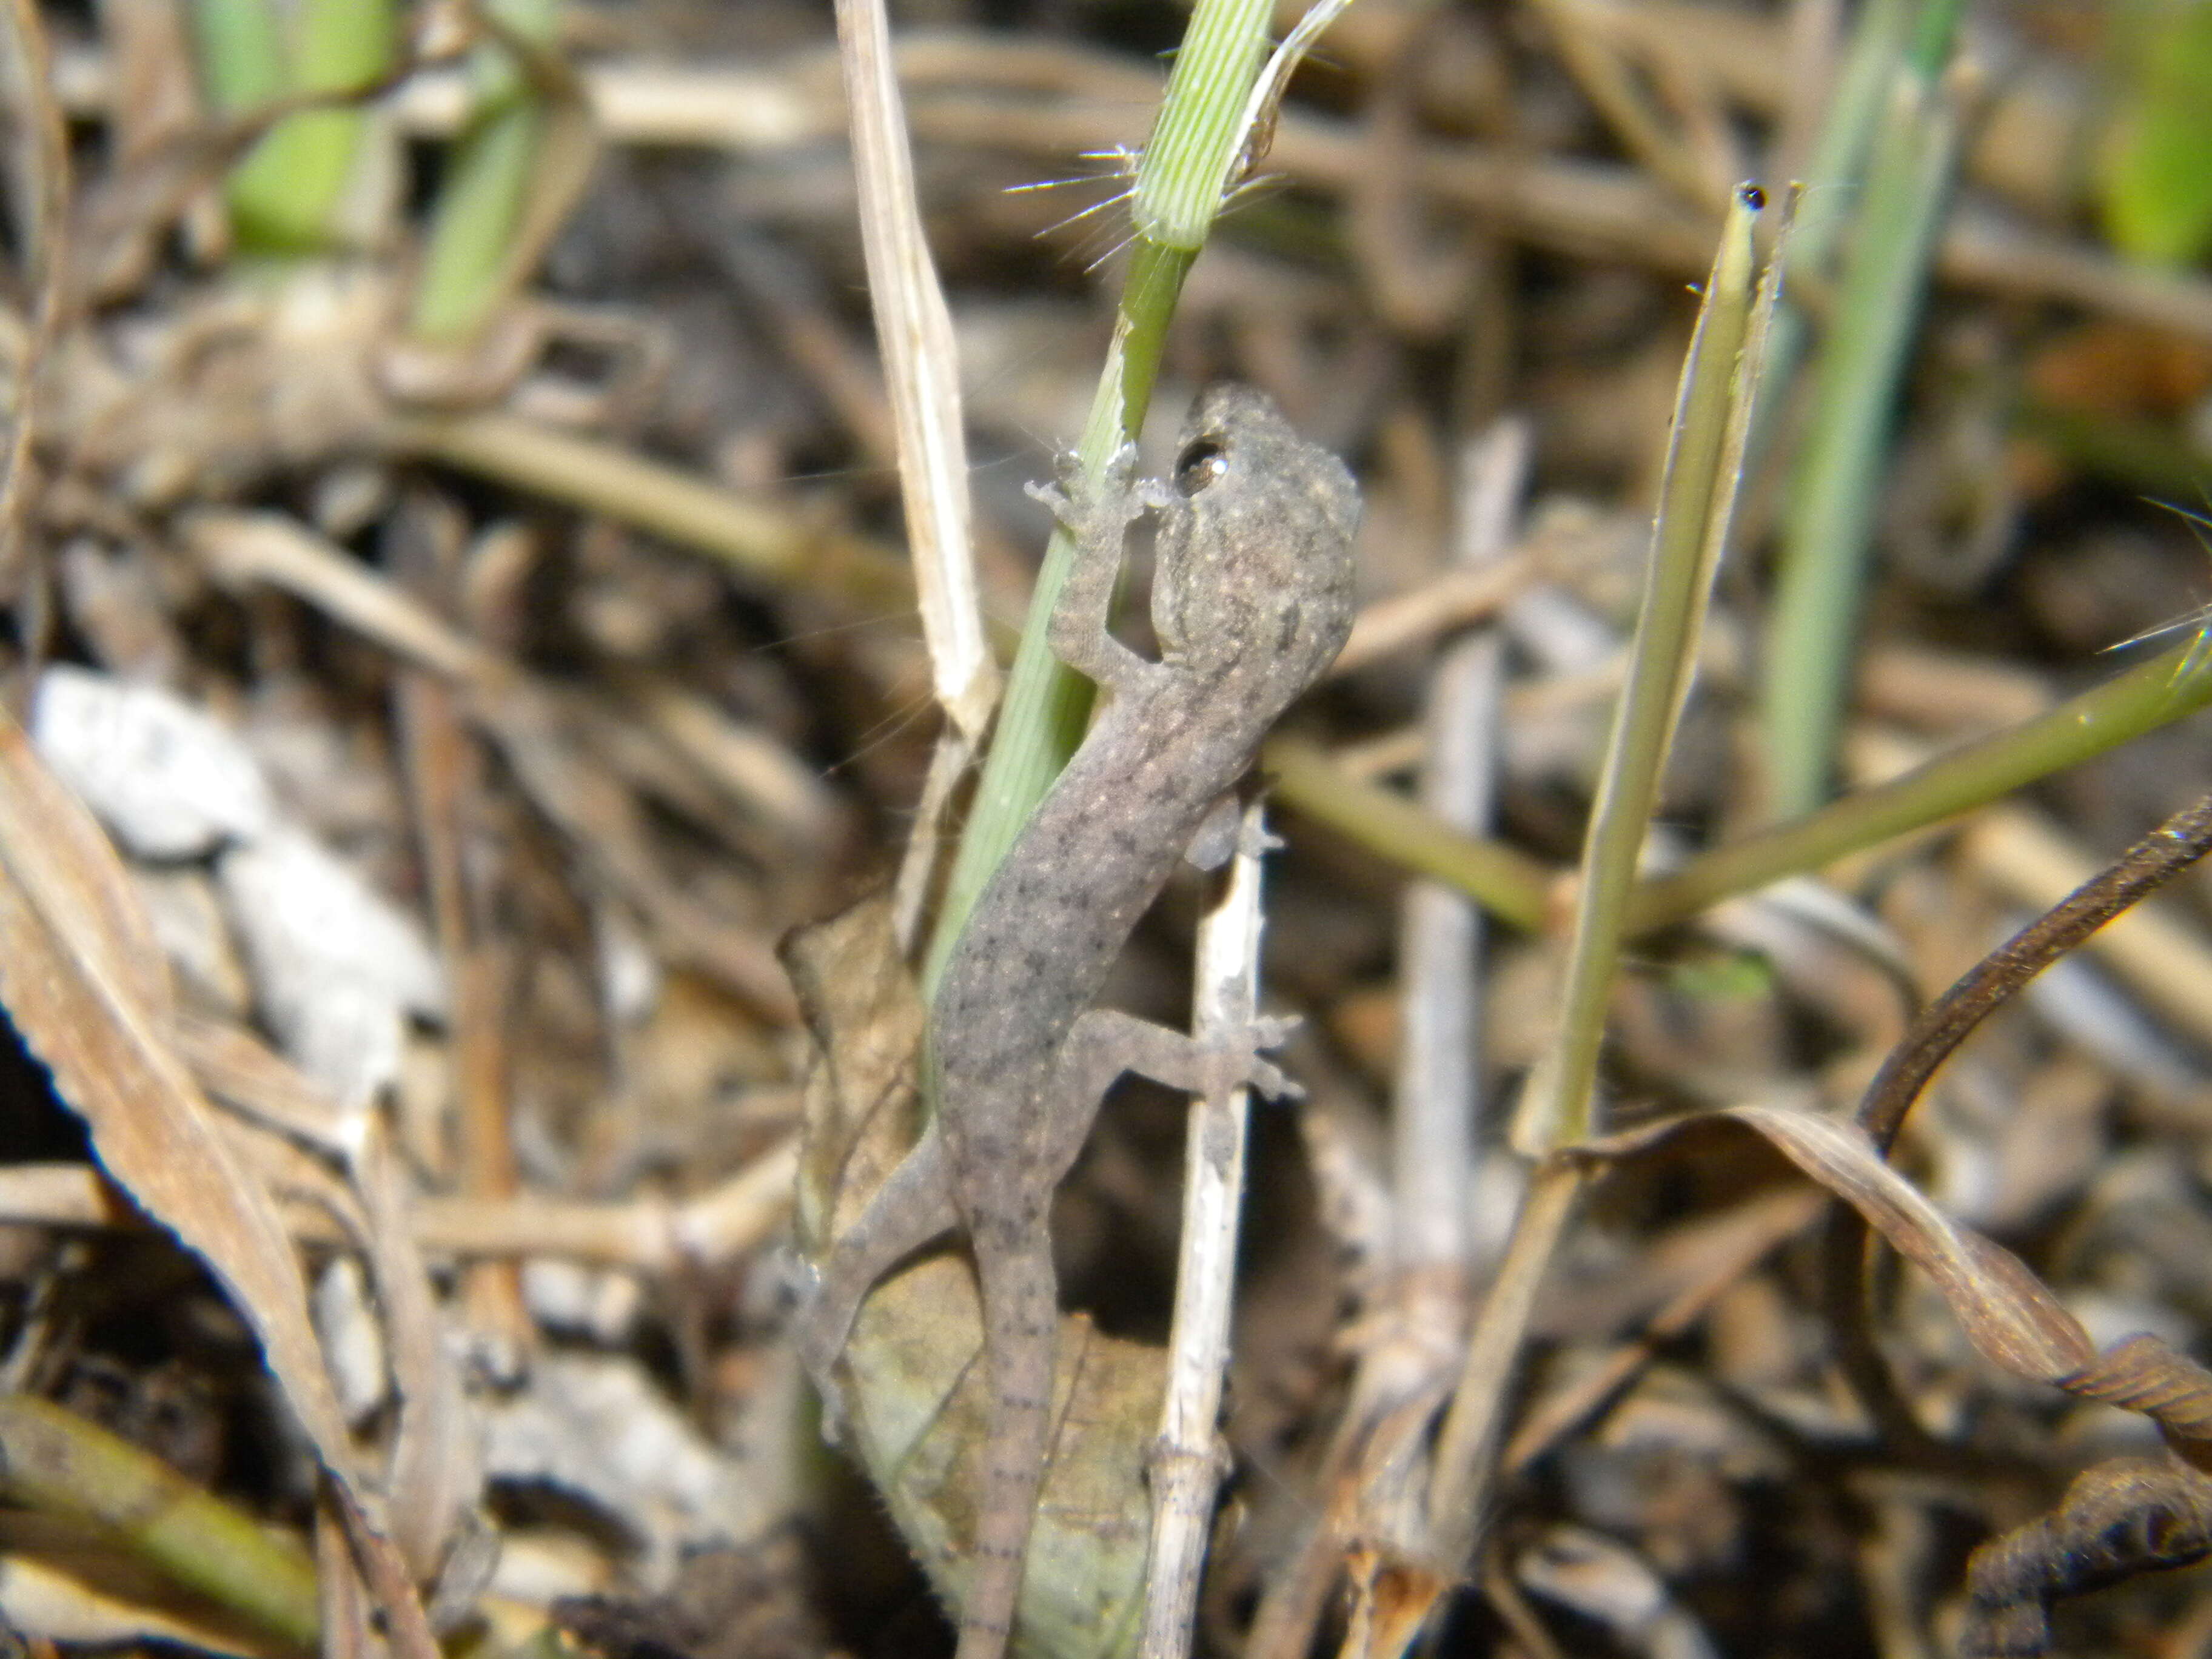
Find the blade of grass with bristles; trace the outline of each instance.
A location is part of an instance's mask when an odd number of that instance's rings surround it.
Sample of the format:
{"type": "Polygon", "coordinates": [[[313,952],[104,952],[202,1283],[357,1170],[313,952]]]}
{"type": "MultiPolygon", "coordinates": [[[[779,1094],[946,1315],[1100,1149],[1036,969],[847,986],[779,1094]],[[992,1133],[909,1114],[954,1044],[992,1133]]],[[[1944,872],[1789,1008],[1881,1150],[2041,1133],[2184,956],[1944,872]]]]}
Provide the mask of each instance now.
{"type": "MultiPolygon", "coordinates": [[[[1224,190],[1263,113],[1252,105],[1267,58],[1267,0],[1199,0],[1178,54],[1131,197],[1134,232],[1111,343],[1076,453],[1082,479],[1095,484],[1109,459],[1140,428],[1154,389],[1170,319],[1185,278],[1221,205],[1224,190]]],[[[1047,549],[998,720],[923,968],[921,989],[927,999],[981,889],[1026,818],[1080,740],[1093,697],[1091,683],[1060,665],[1046,643],[1046,629],[1072,556],[1073,543],[1064,530],[1056,529],[1047,549]]]]}

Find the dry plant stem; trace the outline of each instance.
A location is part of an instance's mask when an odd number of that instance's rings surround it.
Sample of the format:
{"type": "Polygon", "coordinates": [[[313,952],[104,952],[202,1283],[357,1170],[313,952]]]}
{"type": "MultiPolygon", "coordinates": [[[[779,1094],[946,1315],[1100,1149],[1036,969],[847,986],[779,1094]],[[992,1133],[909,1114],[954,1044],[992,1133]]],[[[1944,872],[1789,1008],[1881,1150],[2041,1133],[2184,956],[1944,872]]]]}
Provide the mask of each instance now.
{"type": "MultiPolygon", "coordinates": [[[[1379,1566],[1428,1560],[1425,1443],[1455,1368],[1471,1283],[1469,1218],[1474,1151],[1481,1140],[1480,1078],[1482,915],[1472,901],[1438,883],[1413,883],[1401,902],[1400,950],[1403,1037],[1392,1118],[1393,1261],[1377,1306],[1366,1310],[1356,1376],[1319,1485],[1328,1498],[1293,1565],[1272,1575],[1247,1644],[1253,1659],[1308,1653],[1352,1540],[1379,1566]]],[[[1486,828],[1493,813],[1504,675],[1503,636],[1488,627],[1447,642],[1432,668],[1422,725],[1423,801],[1444,823],[1472,835],[1486,828]]],[[[1507,420],[1467,445],[1462,459],[1452,575],[1489,577],[1509,558],[1511,523],[1525,483],[1531,445],[1526,423],[1507,420]]]]}
{"type": "MultiPolygon", "coordinates": [[[[1468,1269],[1468,1214],[1474,1152],[1479,1139],[1481,915],[1467,897],[1437,883],[1416,883],[1405,896],[1400,921],[1404,1036],[1393,1116],[1397,1267],[1408,1274],[1438,1269],[1456,1280],[1468,1269]]],[[[1471,836],[1486,831],[1493,815],[1504,678],[1503,639],[1486,629],[1449,643],[1434,666],[1428,694],[1424,802],[1450,828],[1471,836]]],[[[1492,569],[1504,553],[1531,453],[1525,424],[1505,422],[1468,447],[1463,458],[1455,564],[1470,574],[1492,569]]]]}
{"type": "MultiPolygon", "coordinates": [[[[463,849],[476,793],[477,758],[448,685],[419,669],[398,677],[398,714],[416,834],[428,879],[434,932],[453,993],[452,1013],[461,1191],[471,1199],[510,1200],[520,1187],[508,1130],[505,1050],[505,977],[501,954],[483,933],[484,907],[472,890],[463,849]]],[[[501,1374],[511,1374],[532,1335],[517,1271],[510,1263],[474,1265],[465,1275],[462,1293],[470,1324],[497,1348],[501,1374]]],[[[436,593],[459,527],[427,499],[410,501],[392,520],[389,562],[404,580],[425,595],[436,593]]]]}
{"type": "Polygon", "coordinates": [[[470,693],[469,712],[501,745],[508,763],[535,804],[602,872],[606,882],[653,925],[665,950],[714,976],[769,1020],[787,1024],[797,1018],[787,977],[765,943],[736,927],[708,920],[665,879],[653,860],[629,793],[578,756],[561,728],[558,696],[511,663],[464,636],[349,556],[283,515],[202,508],[177,521],[182,538],[222,582],[266,582],[295,594],[401,657],[458,684],[470,693]]]}
{"type": "Polygon", "coordinates": [[[799,512],[716,486],[693,474],[628,451],[503,413],[479,413],[463,416],[396,415],[369,436],[374,446],[389,452],[427,458],[622,523],[714,558],[742,580],[799,586],[853,605],[865,614],[907,612],[914,601],[912,576],[896,555],[879,544],[811,523],[799,512]]]}
{"type": "Polygon", "coordinates": [[[483,1497],[483,1465],[469,1450],[474,1431],[438,1299],[408,1225],[410,1188],[380,1119],[371,1115],[345,1172],[366,1224],[364,1251],[382,1321],[398,1411],[386,1454],[384,1487],[391,1533],[417,1583],[434,1583],[463,1515],[477,1507],[483,1497]]]}
{"type": "MultiPolygon", "coordinates": [[[[1403,1041],[1391,1125],[1395,1261],[1374,1306],[1364,1310],[1358,1370],[1317,1483],[1326,1499],[1294,1559],[1271,1576],[1244,1650],[1254,1659],[1309,1653],[1352,1540],[1386,1545],[1395,1564],[1427,1559],[1427,1522],[1419,1510],[1428,1470],[1422,1448],[1456,1366],[1468,1291],[1468,1200],[1480,1114],[1479,970],[1483,915],[1462,896],[1437,883],[1415,883],[1400,909],[1403,1041]]],[[[1445,645],[1432,671],[1417,757],[1428,763],[1421,789],[1430,811],[1469,833],[1490,823],[1504,641],[1486,628],[1445,645]]],[[[1466,447],[1452,572],[1422,592],[1459,576],[1487,577],[1499,569],[1528,464],[1528,430],[1507,419],[1466,447]]],[[[1385,1564],[1378,1553],[1363,1547],[1359,1563],[1385,1564]]]]}
{"type": "Polygon", "coordinates": [[[1381,599],[1362,608],[1346,646],[1328,671],[1328,678],[1340,678],[1388,655],[1489,617],[1543,574],[1531,548],[1515,548],[1480,564],[1449,569],[1411,591],[1381,599]]]}
{"type": "MultiPolygon", "coordinates": [[[[788,1214],[797,1153],[796,1139],[786,1139],[720,1186],[678,1204],[650,1198],[623,1203],[561,1200],[526,1194],[501,1202],[423,1196],[410,1206],[410,1224],[416,1246],[428,1255],[472,1259],[555,1256],[653,1276],[712,1268],[731,1263],[769,1240],[788,1214]]],[[[89,1165],[30,1164],[0,1169],[0,1222],[58,1227],[137,1227],[144,1219],[89,1165]]],[[[310,1206],[287,1206],[282,1213],[289,1232],[301,1243],[350,1247],[356,1241],[322,1210],[310,1206]]]]}
{"type": "Polygon", "coordinates": [[[1801,1232],[1820,1212],[1826,1200],[1818,1191],[1790,1188],[1748,1201],[1702,1233],[1701,1241],[1710,1244],[1701,1275],[1646,1320],[1638,1335],[1616,1347],[1563,1390],[1545,1399],[1519,1424],[1500,1457],[1501,1474],[1510,1480],[1610,1407],[1666,1345],[1688,1333],[1717,1300],[1773,1249],[1801,1232]]]}
{"type": "Polygon", "coordinates": [[[321,1659],[374,1659],[373,1607],[346,1541],[343,1518],[326,1497],[317,1503],[314,1516],[314,1574],[319,1601],[321,1659]]]}
{"type": "Polygon", "coordinates": [[[817,393],[854,442],[863,465],[888,470],[896,465],[896,441],[878,362],[831,309],[832,296],[819,289],[807,263],[763,231],[741,223],[719,224],[700,244],[750,310],[756,312],[775,349],[817,393]]]}
{"type": "MultiPolygon", "coordinates": [[[[1150,1465],[1152,1523],[1139,1653],[1146,1659],[1182,1659],[1190,1649],[1200,1580],[1217,1491],[1227,1463],[1218,1429],[1227,1363],[1250,1094],[1239,1087],[1221,1098],[1194,1098],[1188,1112],[1182,1223],[1162,1428],[1150,1465]]],[[[1257,1012],[1261,884],[1260,859],[1253,849],[1264,845],[1264,809],[1256,801],[1245,808],[1243,835],[1224,894],[1199,930],[1193,1035],[1249,1029],[1257,1012]]]]}
{"type": "MultiPolygon", "coordinates": [[[[1711,223],[1674,201],[1663,187],[1621,166],[1528,155],[1500,146],[1432,144],[1411,160],[1416,190],[1442,204],[1480,216],[1519,241],[1574,258],[1617,263],[1689,276],[1702,271],[1711,256],[1711,223]]],[[[2103,250],[2021,225],[1997,212],[1966,208],[1954,214],[1936,252],[1936,274],[1960,289],[2077,304],[2089,311],[2203,338],[2212,336],[2212,285],[2197,277],[2130,265],[2103,250]]],[[[917,100],[915,128],[924,137],[1007,148],[1045,156],[1111,143],[1129,134],[1111,111],[1072,107],[1063,97],[1025,107],[949,98],[917,100]]],[[[1301,116],[1283,120],[1271,158],[1275,167],[1304,185],[1346,193],[1362,187],[1370,161],[1352,124],[1301,116]]]]}
{"type": "MultiPolygon", "coordinates": [[[[2154,902],[2137,906],[2088,937],[2083,945],[2147,1012],[2196,1043],[2212,1042],[2212,939],[2172,907],[2154,902]]],[[[2027,807],[2005,805],[1984,812],[1963,830],[1955,845],[1961,866],[2033,915],[2098,877],[2103,860],[2090,857],[2045,817],[2027,807]]]]}
{"type": "Polygon", "coordinates": [[[1734,171],[1714,176],[1651,106],[1625,58],[1603,26],[1603,15],[1563,0],[1539,0],[1537,7],[1571,76],[1613,128],[1617,137],[1648,173],[1663,181],[1670,189],[1710,211],[1720,209],[1734,171]]]}
{"type": "Polygon", "coordinates": [[[968,755],[981,744],[1000,679],[983,629],[972,547],[967,457],[955,339],[948,307],[924,237],[902,100],[891,66],[890,29],[881,0],[838,0],[836,12],[851,129],[866,273],[893,422],[909,549],[936,695],[968,755]]]}
{"type": "Polygon", "coordinates": [[[1504,1552],[1494,1544],[1486,1548],[1477,1579],[1486,1600],[1527,1659],[1570,1659],[1534,1607],[1504,1556],[1504,1552]]]}
{"type": "Polygon", "coordinates": [[[947,716],[897,878],[896,931],[903,948],[911,949],[920,933],[927,890],[939,861],[942,830],[956,786],[981,745],[1002,684],[983,624],[977,586],[957,346],[943,290],[927,247],[883,0],[840,0],[836,9],[852,137],[864,252],[896,447],[917,600],[937,700],[947,716]]]}
{"type": "MultiPolygon", "coordinates": [[[[1982,1020],[2026,987],[2039,972],[2212,850],[2212,794],[2171,817],[2101,873],[1984,957],[1922,1012],[1899,1041],[1860,1102],[1854,1116],[1884,1155],[1893,1145],[1907,1114],[1936,1071],[1982,1020]]],[[[1837,1337],[1838,1361],[1863,1404],[1893,1444],[1926,1445],[1930,1439],[1899,1391],[1868,1326],[1864,1281],[1869,1231],[1856,1210],[1838,1206],[1824,1239],[1825,1297],[1837,1337]]]]}
{"type": "MultiPolygon", "coordinates": [[[[901,42],[896,56],[916,134],[926,141],[977,144],[1033,155],[1042,166],[1063,167],[1068,155],[1139,142],[1153,78],[1118,54],[1061,47],[1013,46],[967,33],[918,33],[901,42]]],[[[1694,277],[1711,259],[1711,224],[1631,167],[1541,156],[1500,145],[1431,143],[1413,159],[1413,187],[1422,195],[1485,218],[1505,234],[1545,249],[1694,277]]],[[[818,143],[842,130],[832,65],[822,52],[803,52],[770,70],[595,64],[583,76],[608,138],[616,143],[709,147],[768,155],[818,143]]],[[[1996,212],[1971,208],[1954,213],[1938,251],[1937,274],[1960,288],[2047,301],[2054,300],[2202,338],[2212,337],[2212,285],[2196,276],[2129,264],[2101,249],[2022,225],[1996,212]]],[[[1299,184],[1339,191],[1362,187],[1371,160],[1356,124],[1297,112],[1280,118],[1268,164],[1299,184]]],[[[465,106],[455,79],[423,74],[406,83],[397,112],[407,131],[433,136],[453,131],[465,106]]],[[[1762,100],[1770,106],[1783,103],[1776,54],[1766,53],[1758,72],[1778,88],[1762,100]]],[[[97,78],[80,71],[71,76],[72,109],[82,107],[97,78]]],[[[1674,15],[1655,7],[1653,28],[1674,28],[1674,15]]]]}
{"type": "Polygon", "coordinates": [[[1481,1534],[1482,1510],[1494,1468],[1513,1376],[1535,1299],[1589,1174],[1582,1160],[1559,1156],[1540,1164],[1532,1176],[1503,1260],[1483,1303],[1458,1383],[1437,1439],[1427,1515],[1431,1542],[1438,1561],[1465,1562],[1481,1534]]]}

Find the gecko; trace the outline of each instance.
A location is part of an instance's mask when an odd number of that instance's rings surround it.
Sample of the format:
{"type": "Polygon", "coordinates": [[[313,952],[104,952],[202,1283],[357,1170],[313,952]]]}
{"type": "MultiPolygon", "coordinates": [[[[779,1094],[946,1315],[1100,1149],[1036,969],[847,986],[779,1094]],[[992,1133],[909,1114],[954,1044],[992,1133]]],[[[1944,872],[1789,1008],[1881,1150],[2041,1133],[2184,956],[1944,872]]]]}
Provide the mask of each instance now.
{"type": "Polygon", "coordinates": [[[1352,476],[1334,454],[1300,438],[1265,393],[1226,382],[1203,392],[1182,427],[1169,485],[1134,480],[1134,451],[1125,444],[1096,488],[1036,489],[1073,536],[1073,556],[1047,636],[1055,656],[1105,690],[1109,701],[981,892],[931,999],[922,1060],[929,1126],[829,1254],[800,1332],[802,1356],[817,1379],[827,1379],[870,1286],[898,1260],[956,1227],[968,1235],[981,1292],[989,1415],[957,1659],[1000,1659],[1007,1646],[1048,1443],[1058,1306],[1048,1220],[1052,1194],[1085,1141],[1106,1090],[1129,1070],[1193,1094],[1246,1085],[1279,1097],[1297,1091],[1261,1052],[1284,1042],[1293,1022],[1267,1018],[1203,1041],[1095,1003],[1126,939],[1186,853],[1218,863],[1232,849],[1213,829],[1271,724],[1324,672],[1346,638],[1354,607],[1352,546],[1361,505],[1352,476]],[[1115,640],[1108,626],[1127,529],[1148,510],[1157,515],[1152,660],[1115,640]]]}

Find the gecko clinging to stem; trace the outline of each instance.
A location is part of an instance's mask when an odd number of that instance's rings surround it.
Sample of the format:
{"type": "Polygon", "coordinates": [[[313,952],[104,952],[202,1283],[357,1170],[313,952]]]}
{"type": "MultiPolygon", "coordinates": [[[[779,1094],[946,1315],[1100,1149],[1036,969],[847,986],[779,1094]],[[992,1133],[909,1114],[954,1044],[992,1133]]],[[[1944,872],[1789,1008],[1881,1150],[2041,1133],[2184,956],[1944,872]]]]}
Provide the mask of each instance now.
{"type": "Polygon", "coordinates": [[[1287,1023],[1267,1019],[1202,1041],[1094,1004],[1125,940],[1285,707],[1317,680],[1345,641],[1353,611],[1352,544],[1360,501],[1350,473],[1334,455],[1301,439],[1263,393],[1224,383],[1202,394],[1180,434],[1170,489],[1134,483],[1126,447],[1095,492],[1047,495],[1077,539],[1074,557],[1048,635],[1055,655],[1106,690],[1111,699],[985,886],[948,961],[929,1009],[922,1078],[933,1115],[921,1138],[830,1253],[801,1340],[808,1365],[821,1378],[838,1358],[868,1287],[896,1261],[956,1225],[969,1234],[981,1291],[990,1415],[957,1659],[1000,1659],[1007,1644],[1048,1448],[1058,1306],[1048,1220],[1052,1194],[1085,1139],[1105,1091],[1127,1070],[1197,1094],[1246,1085],[1280,1096],[1292,1088],[1259,1053],[1282,1042],[1287,1023]],[[1152,613],[1161,657],[1150,661],[1114,639],[1107,624],[1127,527],[1148,508],[1158,514],[1152,613]]]}

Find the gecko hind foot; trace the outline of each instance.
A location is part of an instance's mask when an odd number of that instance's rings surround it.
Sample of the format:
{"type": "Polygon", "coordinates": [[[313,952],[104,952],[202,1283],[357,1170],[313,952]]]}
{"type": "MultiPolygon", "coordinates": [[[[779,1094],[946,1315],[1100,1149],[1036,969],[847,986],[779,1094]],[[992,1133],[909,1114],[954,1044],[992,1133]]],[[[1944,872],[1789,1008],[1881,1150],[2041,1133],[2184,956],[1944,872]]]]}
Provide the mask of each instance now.
{"type": "Polygon", "coordinates": [[[1263,1051],[1282,1047],[1303,1022],[1297,1017],[1258,1016],[1242,1026],[1231,1028],[1211,1044],[1210,1069],[1213,1072],[1208,1096],[1218,1096],[1240,1085],[1280,1102],[1303,1099],[1304,1090],[1263,1055],[1263,1051]]]}

